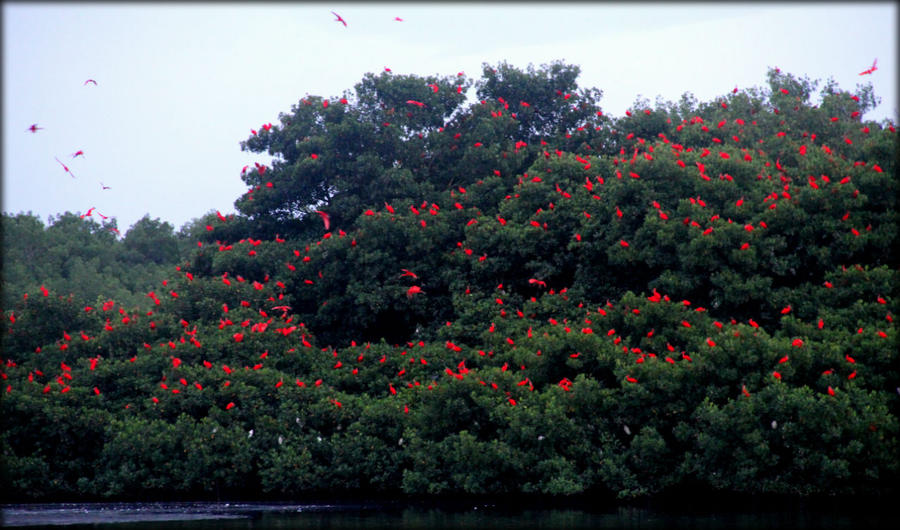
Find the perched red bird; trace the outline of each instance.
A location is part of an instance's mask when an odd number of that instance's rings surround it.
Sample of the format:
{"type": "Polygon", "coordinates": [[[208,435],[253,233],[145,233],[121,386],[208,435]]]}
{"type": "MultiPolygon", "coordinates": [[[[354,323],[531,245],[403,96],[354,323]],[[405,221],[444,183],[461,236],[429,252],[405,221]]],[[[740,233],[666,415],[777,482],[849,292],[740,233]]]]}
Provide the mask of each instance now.
{"type": "Polygon", "coordinates": [[[877,71],[877,57],[873,62],[872,66],[866,70],[865,70],[858,75],[863,75],[872,74],[876,69],[877,71]]]}
{"type": "Polygon", "coordinates": [[[336,17],[335,21],[340,22],[346,27],[347,27],[347,23],[341,16],[336,13],[332,11],[330,12],[336,17]]]}
{"type": "Polygon", "coordinates": [[[414,295],[423,292],[421,288],[421,287],[414,285],[407,290],[407,297],[411,299],[414,295]]]}

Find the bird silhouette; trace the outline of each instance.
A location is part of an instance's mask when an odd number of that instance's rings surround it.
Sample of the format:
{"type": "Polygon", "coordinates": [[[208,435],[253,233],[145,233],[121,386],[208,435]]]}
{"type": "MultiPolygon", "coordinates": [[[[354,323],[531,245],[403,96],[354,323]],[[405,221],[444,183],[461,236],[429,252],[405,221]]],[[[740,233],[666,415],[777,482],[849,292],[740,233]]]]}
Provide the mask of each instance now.
{"type": "Polygon", "coordinates": [[[875,71],[877,70],[877,57],[873,62],[872,66],[869,68],[860,73],[859,75],[867,75],[871,74],[875,71]]]}
{"type": "Polygon", "coordinates": [[[342,23],[346,28],[348,24],[347,23],[342,17],[333,11],[330,12],[336,17],[335,21],[342,23]]]}

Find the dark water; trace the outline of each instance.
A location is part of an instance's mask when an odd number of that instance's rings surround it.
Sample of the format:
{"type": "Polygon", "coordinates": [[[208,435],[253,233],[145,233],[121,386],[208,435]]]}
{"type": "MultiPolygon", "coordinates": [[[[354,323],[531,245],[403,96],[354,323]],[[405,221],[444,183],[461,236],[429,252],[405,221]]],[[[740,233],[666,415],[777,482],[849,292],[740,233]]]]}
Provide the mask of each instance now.
{"type": "Polygon", "coordinates": [[[812,507],[802,505],[769,509],[749,505],[746,510],[736,509],[714,511],[715,505],[704,509],[653,508],[628,506],[532,509],[520,506],[469,503],[451,507],[386,503],[292,504],[237,503],[111,503],[2,505],[2,526],[26,528],[50,527],[61,529],[99,528],[112,530],[161,528],[172,529],[276,529],[299,528],[329,529],[346,528],[361,529],[540,528],[591,529],[681,528],[686,529],[849,529],[894,527],[900,518],[850,506],[812,507]]]}

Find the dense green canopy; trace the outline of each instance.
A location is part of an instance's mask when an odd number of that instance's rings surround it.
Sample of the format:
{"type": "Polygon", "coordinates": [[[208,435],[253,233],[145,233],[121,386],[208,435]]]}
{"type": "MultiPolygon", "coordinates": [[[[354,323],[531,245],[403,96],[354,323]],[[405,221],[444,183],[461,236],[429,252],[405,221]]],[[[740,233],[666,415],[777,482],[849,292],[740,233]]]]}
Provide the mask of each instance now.
{"type": "Polygon", "coordinates": [[[261,493],[282,498],[315,492],[611,494],[630,499],[683,488],[790,495],[884,493],[898,480],[897,442],[900,401],[897,337],[897,138],[894,126],[862,119],[878,103],[869,84],[847,93],[829,80],[816,97],[818,82],[770,69],[766,87],[732,92],[705,103],[687,93],[678,103],[637,101],[624,117],[605,116],[600,107],[601,91],[577,86],[579,67],[558,62],[540,67],[484,66],[483,78],[369,74],[341,97],[308,96],[243,143],[243,149],[274,158],[243,173],[249,191],[237,199],[238,216],[205,215],[180,231],[146,216],[119,241],[104,227],[67,213],[47,227],[31,215],[4,216],[4,294],[2,443],[4,491],[10,499],[201,497],[261,493]]]}

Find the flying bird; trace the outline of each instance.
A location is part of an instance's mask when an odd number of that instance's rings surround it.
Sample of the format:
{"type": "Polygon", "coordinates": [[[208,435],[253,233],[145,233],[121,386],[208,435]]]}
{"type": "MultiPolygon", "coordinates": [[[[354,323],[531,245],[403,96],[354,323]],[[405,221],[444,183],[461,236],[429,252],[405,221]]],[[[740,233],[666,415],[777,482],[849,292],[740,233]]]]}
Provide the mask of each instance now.
{"type": "Polygon", "coordinates": [[[71,157],[74,158],[78,156],[80,156],[84,157],[84,155],[83,150],[78,150],[78,151],[72,154],[71,157]]]}
{"type": "Polygon", "coordinates": [[[87,84],[91,83],[95,86],[97,86],[97,82],[93,79],[87,79],[83,84],[83,86],[87,85],[87,84]]]}
{"type": "Polygon", "coordinates": [[[421,108],[425,107],[425,104],[421,102],[413,100],[407,100],[406,103],[408,104],[415,105],[421,108]]]}
{"type": "Polygon", "coordinates": [[[36,134],[37,130],[42,130],[45,128],[38,127],[37,124],[33,124],[28,128],[25,130],[36,134]]]}
{"type": "Polygon", "coordinates": [[[326,232],[330,227],[330,217],[328,213],[321,211],[316,211],[315,213],[319,214],[321,217],[323,221],[326,232]]]}
{"type": "Polygon", "coordinates": [[[55,157],[56,161],[62,166],[64,170],[72,176],[72,178],[76,178],[75,176],[66,165],[62,163],[59,159],[55,157]]]}
{"type": "Polygon", "coordinates": [[[347,23],[341,16],[336,13],[332,11],[330,12],[336,17],[335,21],[340,22],[346,27],[347,27],[347,23]]]}
{"type": "Polygon", "coordinates": [[[394,17],[393,21],[401,21],[402,23],[403,19],[402,18],[398,17],[394,17]]]}
{"type": "Polygon", "coordinates": [[[107,186],[101,181],[100,180],[101,189],[104,190],[108,190],[112,188],[108,186],[107,186]]]}
{"type": "Polygon", "coordinates": [[[872,74],[876,69],[877,71],[877,57],[873,62],[872,66],[866,70],[865,70],[858,75],[861,75],[872,74]]]}

